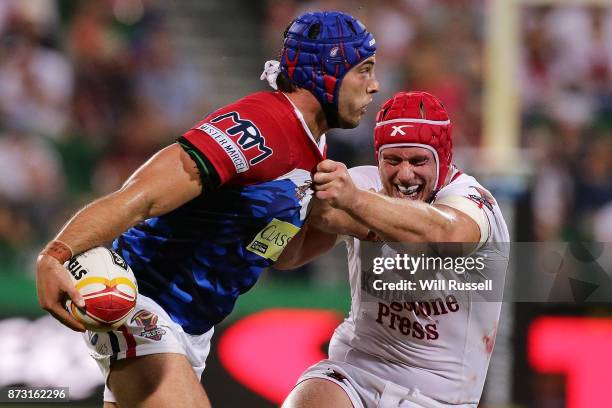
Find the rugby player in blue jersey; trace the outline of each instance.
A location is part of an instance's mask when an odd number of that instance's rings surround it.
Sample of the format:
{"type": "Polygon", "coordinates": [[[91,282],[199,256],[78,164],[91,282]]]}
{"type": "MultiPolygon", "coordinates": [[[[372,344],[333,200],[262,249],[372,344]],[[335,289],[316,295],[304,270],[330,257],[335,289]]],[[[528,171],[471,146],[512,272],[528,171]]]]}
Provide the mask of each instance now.
{"type": "Polygon", "coordinates": [[[84,331],[84,327],[67,313],[63,306],[67,297],[82,306],[82,299],[72,285],[63,263],[74,255],[113,240],[114,249],[128,262],[136,276],[140,292],[136,308],[124,326],[116,331],[83,337],[106,377],[105,407],[208,407],[210,403],[200,382],[214,327],[230,313],[238,296],[250,289],[264,269],[274,263],[291,237],[302,228],[311,194],[311,173],[325,157],[325,131],[331,128],[352,128],[357,126],[378,87],[374,72],[375,39],[361,23],[349,15],[338,12],[305,13],[291,23],[285,33],[280,63],[268,61],[263,77],[278,91],[255,93],[210,114],[171,145],[158,152],[129,178],[121,189],[90,204],[78,212],[42,251],[37,263],[37,288],[40,305],[65,325],[75,330],[84,331]]]}

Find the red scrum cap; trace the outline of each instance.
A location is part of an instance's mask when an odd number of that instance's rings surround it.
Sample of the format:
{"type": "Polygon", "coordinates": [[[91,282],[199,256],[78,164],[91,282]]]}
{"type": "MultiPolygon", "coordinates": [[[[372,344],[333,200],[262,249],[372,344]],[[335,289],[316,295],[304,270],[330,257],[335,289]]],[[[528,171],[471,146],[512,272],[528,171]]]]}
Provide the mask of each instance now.
{"type": "Polygon", "coordinates": [[[431,151],[436,161],[437,167],[437,173],[435,185],[436,190],[442,187],[447,175],[452,159],[452,125],[445,107],[437,98],[427,92],[399,92],[384,103],[377,114],[374,135],[374,142],[377,160],[379,160],[381,151],[389,147],[421,147],[431,151]]]}

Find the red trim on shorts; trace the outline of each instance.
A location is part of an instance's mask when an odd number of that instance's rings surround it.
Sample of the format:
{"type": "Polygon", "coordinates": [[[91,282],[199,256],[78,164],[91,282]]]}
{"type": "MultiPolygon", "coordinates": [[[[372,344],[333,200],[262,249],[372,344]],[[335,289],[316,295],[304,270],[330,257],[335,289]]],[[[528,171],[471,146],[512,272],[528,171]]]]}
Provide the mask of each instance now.
{"type": "Polygon", "coordinates": [[[136,357],[136,342],[134,336],[130,333],[125,325],[123,325],[119,327],[119,331],[121,331],[124,336],[126,343],[128,347],[126,351],[126,358],[131,358],[136,357]]]}

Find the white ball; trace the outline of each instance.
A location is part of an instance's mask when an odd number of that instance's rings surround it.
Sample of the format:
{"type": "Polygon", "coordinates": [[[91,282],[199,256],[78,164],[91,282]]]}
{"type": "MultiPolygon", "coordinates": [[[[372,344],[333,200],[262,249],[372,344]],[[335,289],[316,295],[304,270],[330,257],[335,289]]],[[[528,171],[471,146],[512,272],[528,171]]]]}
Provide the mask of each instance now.
{"type": "Polygon", "coordinates": [[[131,269],[124,259],[115,252],[104,247],[96,247],[76,256],[64,264],[69,273],[73,283],[82,296],[85,302],[85,308],[80,308],[69,300],[66,303],[67,310],[90,331],[103,332],[118,329],[126,320],[135,307],[138,290],[136,280],[131,269]]]}

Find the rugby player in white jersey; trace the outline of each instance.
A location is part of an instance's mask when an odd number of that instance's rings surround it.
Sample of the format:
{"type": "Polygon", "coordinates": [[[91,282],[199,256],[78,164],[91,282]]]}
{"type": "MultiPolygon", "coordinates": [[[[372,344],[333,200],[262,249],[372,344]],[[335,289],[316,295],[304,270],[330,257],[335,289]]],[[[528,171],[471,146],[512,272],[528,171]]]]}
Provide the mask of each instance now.
{"type": "MultiPolygon", "coordinates": [[[[509,236],[505,222],[494,197],[472,177],[458,170],[452,163],[452,126],[444,106],[432,95],[422,92],[400,92],[384,104],[377,116],[374,138],[378,166],[364,166],[347,170],[343,164],[329,160],[321,162],[313,179],[317,201],[303,232],[295,237],[275,267],[283,270],[305,263],[342,241],[347,244],[352,301],[350,314],[335,331],[329,346],[329,357],[306,370],[285,402],[282,408],[400,407],[478,407],[496,335],[508,255],[509,236]],[[373,282],[372,252],[392,259],[396,253],[397,243],[462,243],[452,248],[452,257],[467,256],[483,261],[483,267],[454,275],[463,282],[482,282],[490,279],[497,295],[488,297],[480,292],[439,290],[424,291],[398,300],[378,296],[366,287],[373,282]]],[[[441,277],[441,271],[419,271],[420,278],[441,277]]],[[[451,250],[449,245],[438,245],[436,250],[438,257],[451,250]]]]}

